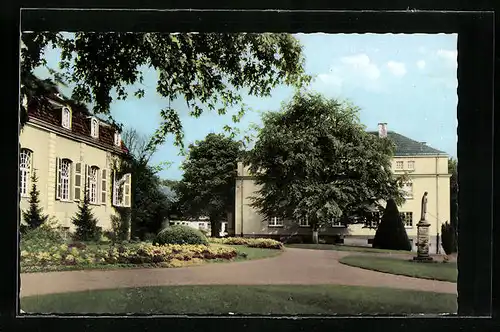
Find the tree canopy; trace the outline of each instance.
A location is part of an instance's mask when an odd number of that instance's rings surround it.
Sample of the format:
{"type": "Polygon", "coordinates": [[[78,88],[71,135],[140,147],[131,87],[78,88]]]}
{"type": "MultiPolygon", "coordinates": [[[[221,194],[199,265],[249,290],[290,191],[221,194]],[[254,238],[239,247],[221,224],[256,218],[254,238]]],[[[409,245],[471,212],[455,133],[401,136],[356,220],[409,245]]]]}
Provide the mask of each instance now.
{"type": "Polygon", "coordinates": [[[393,199],[400,204],[404,201],[398,180],[391,173],[391,160],[394,150],[394,144],[388,139],[366,132],[358,118],[359,109],[350,103],[325,98],[318,94],[305,94],[297,93],[290,102],[283,107],[281,111],[266,113],[263,117],[263,125],[259,132],[253,149],[246,154],[245,162],[260,188],[252,198],[252,206],[258,209],[266,217],[278,216],[284,219],[297,221],[307,219],[314,230],[339,218],[347,222],[347,217],[376,205],[381,200],[393,199]]]}
{"type": "Polygon", "coordinates": [[[184,214],[192,217],[208,216],[212,225],[212,236],[218,236],[220,221],[226,217],[227,213],[234,210],[235,187],[237,172],[237,163],[242,154],[242,144],[221,134],[208,134],[205,139],[189,146],[187,158],[182,166],[184,173],[182,178],[177,187],[180,202],[184,214]]]}
{"type": "MultiPolygon", "coordinates": [[[[183,130],[178,111],[171,106],[171,102],[182,97],[190,111],[191,116],[198,117],[206,110],[225,115],[229,108],[239,107],[240,111],[232,119],[237,122],[245,112],[245,106],[242,101],[242,89],[247,89],[250,96],[269,96],[275,86],[282,84],[299,87],[311,80],[304,72],[304,59],[299,41],[289,34],[253,33],[106,33],[78,32],[73,35],[59,33],[39,32],[22,34],[21,71],[22,95],[29,95],[32,87],[29,83],[35,68],[46,65],[43,52],[50,46],[62,50],[58,69],[52,71],[54,78],[74,87],[71,98],[80,102],[92,104],[94,113],[110,115],[110,106],[114,97],[120,101],[128,97],[128,88],[143,82],[143,68],[153,68],[158,74],[156,92],[165,99],[165,106],[159,111],[162,120],[150,144],[157,145],[163,143],[168,134],[175,134],[175,144],[183,147],[183,130]]],[[[141,98],[145,93],[144,89],[139,88],[133,92],[135,96],[141,98]]]]}

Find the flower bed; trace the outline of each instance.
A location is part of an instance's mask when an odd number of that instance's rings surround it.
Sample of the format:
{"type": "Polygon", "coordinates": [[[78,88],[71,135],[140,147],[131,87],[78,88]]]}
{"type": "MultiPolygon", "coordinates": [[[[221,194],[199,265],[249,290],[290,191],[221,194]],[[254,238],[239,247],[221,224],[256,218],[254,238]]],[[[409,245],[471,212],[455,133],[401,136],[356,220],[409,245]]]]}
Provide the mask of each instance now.
{"type": "Polygon", "coordinates": [[[234,248],[226,247],[208,247],[204,245],[170,245],[158,246],[143,243],[138,245],[128,246],[120,245],[114,246],[104,249],[96,247],[90,247],[78,245],[71,245],[63,244],[58,246],[54,245],[44,250],[31,250],[28,247],[21,251],[21,268],[22,272],[30,272],[42,270],[54,270],[63,267],[76,267],[86,268],[94,266],[117,265],[152,265],[164,267],[174,267],[188,265],[195,263],[199,263],[205,260],[213,260],[220,259],[229,260],[237,257],[237,252],[234,248]]]}
{"type": "Polygon", "coordinates": [[[254,238],[232,237],[228,237],[226,238],[209,238],[209,242],[228,245],[245,245],[249,247],[255,248],[276,249],[283,249],[283,244],[280,242],[275,240],[262,238],[254,238]]]}

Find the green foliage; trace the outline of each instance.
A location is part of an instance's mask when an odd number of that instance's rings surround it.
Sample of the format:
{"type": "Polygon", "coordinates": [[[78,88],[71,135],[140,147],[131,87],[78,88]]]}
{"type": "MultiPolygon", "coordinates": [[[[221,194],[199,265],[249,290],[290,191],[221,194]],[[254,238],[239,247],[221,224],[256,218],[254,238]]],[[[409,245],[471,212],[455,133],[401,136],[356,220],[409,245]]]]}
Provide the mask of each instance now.
{"type": "Polygon", "coordinates": [[[21,242],[20,242],[22,250],[42,250],[51,246],[63,244],[65,240],[62,234],[53,228],[41,226],[37,228],[32,229],[28,229],[23,233],[21,235],[21,242]]]}
{"type": "Polygon", "coordinates": [[[174,225],[165,228],[159,232],[157,236],[153,242],[153,244],[163,245],[168,244],[179,244],[204,245],[208,245],[208,241],[206,237],[203,233],[196,229],[192,228],[188,226],[178,225],[174,225]]]}
{"type": "Polygon", "coordinates": [[[76,226],[76,230],[74,236],[75,240],[84,241],[97,241],[100,239],[101,235],[100,229],[97,225],[98,221],[93,214],[89,201],[87,190],[85,190],[84,199],[79,204],[77,213],[72,219],[72,223],[76,226]]]}
{"type": "MultiPolygon", "coordinates": [[[[34,169],[31,178],[31,183],[32,185],[30,193],[30,197],[28,201],[30,206],[28,210],[23,212],[23,220],[27,225],[27,229],[34,229],[39,227],[43,224],[48,220],[48,215],[43,215],[43,209],[39,206],[40,202],[39,197],[39,191],[37,188],[37,184],[38,178],[34,169]]],[[[23,231],[26,228],[22,227],[23,231]]]]}
{"type": "Polygon", "coordinates": [[[448,173],[451,174],[450,183],[450,223],[452,227],[456,230],[458,230],[458,179],[457,160],[452,158],[448,159],[448,173]]]}
{"type": "Polygon", "coordinates": [[[118,215],[111,215],[110,217],[112,230],[109,235],[112,242],[119,242],[128,240],[129,235],[130,217],[130,209],[126,208],[116,207],[116,209],[122,213],[118,215]]]}
{"type": "Polygon", "coordinates": [[[284,105],[282,111],[265,113],[263,117],[263,126],[258,133],[255,147],[244,156],[245,164],[249,166],[249,170],[256,178],[256,183],[260,188],[252,199],[252,206],[268,217],[275,216],[290,220],[299,220],[307,218],[312,226],[313,230],[338,218],[342,218],[346,224],[350,221],[348,217],[376,205],[379,200],[393,198],[399,203],[403,202],[403,196],[397,181],[391,171],[391,162],[394,146],[391,141],[366,132],[358,118],[358,108],[350,103],[325,98],[318,94],[305,94],[297,93],[289,104],[284,105]]]}
{"type": "MultiPolygon", "coordinates": [[[[158,72],[159,77],[155,91],[169,102],[182,97],[190,109],[190,116],[199,117],[206,109],[224,115],[228,109],[238,107],[245,113],[240,92],[245,87],[252,96],[269,96],[273,87],[283,84],[299,87],[309,82],[311,78],[304,74],[304,59],[299,41],[289,34],[251,33],[184,33],[176,34],[154,33],[106,33],[78,32],[74,34],[45,33],[23,33],[21,37],[24,46],[21,52],[21,83],[39,66],[45,66],[44,52],[48,45],[61,49],[60,76],[69,84],[75,85],[71,98],[84,103],[92,103],[94,113],[109,114],[115,91],[119,101],[128,98],[128,87],[143,81],[142,67],[151,67],[158,72]]],[[[159,112],[162,120],[151,143],[155,145],[162,144],[169,133],[175,134],[175,144],[182,146],[183,134],[182,124],[177,110],[169,104],[159,112]]],[[[144,97],[144,89],[134,91],[135,97],[144,97]]]]}
{"type": "Polygon", "coordinates": [[[411,244],[396,204],[393,199],[389,199],[379,226],[377,229],[373,243],[373,248],[383,249],[412,251],[411,244]]]}
{"type": "Polygon", "coordinates": [[[237,172],[237,162],[242,154],[242,144],[221,134],[215,134],[211,133],[203,140],[189,146],[189,154],[182,166],[183,176],[176,189],[183,214],[194,217],[205,216],[210,217],[212,236],[219,236],[221,218],[225,218],[228,211],[234,211],[235,187],[237,172]]]}
{"type": "Polygon", "coordinates": [[[456,230],[453,226],[453,225],[448,222],[447,222],[441,225],[441,240],[442,246],[446,254],[449,255],[457,252],[457,234],[456,230]]]}
{"type": "Polygon", "coordinates": [[[209,238],[209,242],[214,243],[229,245],[244,245],[253,248],[276,249],[283,249],[283,244],[280,242],[275,240],[264,238],[254,238],[232,237],[228,237],[226,238],[209,238]]]}

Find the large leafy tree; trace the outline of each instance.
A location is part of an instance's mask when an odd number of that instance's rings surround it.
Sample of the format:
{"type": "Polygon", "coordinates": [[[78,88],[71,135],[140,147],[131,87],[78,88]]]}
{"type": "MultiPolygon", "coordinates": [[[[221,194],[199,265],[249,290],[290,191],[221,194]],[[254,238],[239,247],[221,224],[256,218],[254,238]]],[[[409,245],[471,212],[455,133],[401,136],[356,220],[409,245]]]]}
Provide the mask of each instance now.
{"type": "Polygon", "coordinates": [[[151,165],[151,158],[157,149],[149,147],[150,138],[141,134],[133,129],[126,129],[123,134],[123,140],[125,145],[129,151],[129,157],[126,162],[132,177],[132,204],[133,208],[131,211],[131,236],[143,239],[147,233],[157,233],[168,216],[169,210],[171,208],[172,202],[162,190],[162,182],[157,173],[162,170],[165,163],[158,165],[151,165]]]}
{"type": "Polygon", "coordinates": [[[195,217],[206,216],[210,218],[212,236],[219,237],[220,223],[226,217],[228,212],[234,211],[235,187],[237,172],[237,163],[243,152],[241,143],[223,135],[211,133],[205,139],[189,146],[188,156],[182,166],[184,173],[182,178],[177,187],[181,209],[184,215],[195,217]]]}
{"type": "Polygon", "coordinates": [[[325,98],[318,94],[303,94],[297,93],[290,103],[286,104],[281,111],[266,113],[263,117],[263,124],[254,147],[245,157],[245,162],[260,188],[252,198],[252,206],[256,208],[266,217],[278,216],[284,219],[296,221],[307,218],[313,230],[313,241],[317,242],[318,228],[338,218],[347,223],[351,221],[349,217],[376,205],[382,200],[392,198],[399,203],[404,202],[398,181],[391,172],[391,162],[394,146],[390,140],[366,132],[358,120],[358,108],[349,103],[325,98]]]}
{"type": "Polygon", "coordinates": [[[458,221],[458,186],[457,175],[458,177],[457,168],[457,160],[449,157],[448,164],[448,173],[451,174],[450,183],[450,223],[453,228],[457,231],[458,221]]]}
{"type": "MultiPolygon", "coordinates": [[[[224,33],[182,33],[178,34],[156,33],[97,33],[79,32],[72,35],[60,33],[22,33],[21,68],[22,95],[31,95],[30,79],[35,68],[45,65],[44,52],[48,46],[61,49],[61,58],[55,78],[63,80],[70,86],[74,86],[71,99],[93,105],[93,113],[109,114],[112,99],[127,99],[129,87],[143,82],[143,68],[153,68],[159,74],[155,92],[165,98],[165,106],[159,111],[162,120],[151,143],[161,144],[169,132],[175,135],[177,145],[182,146],[183,132],[179,113],[170,102],[183,97],[190,110],[190,115],[197,117],[207,110],[225,114],[229,108],[238,107],[240,112],[232,118],[238,122],[245,111],[241,93],[244,88],[249,95],[260,96],[269,96],[273,87],[283,84],[299,87],[311,79],[304,73],[304,60],[300,43],[290,34],[224,33]]],[[[133,92],[136,97],[144,96],[145,91],[140,88],[133,92]]]]}

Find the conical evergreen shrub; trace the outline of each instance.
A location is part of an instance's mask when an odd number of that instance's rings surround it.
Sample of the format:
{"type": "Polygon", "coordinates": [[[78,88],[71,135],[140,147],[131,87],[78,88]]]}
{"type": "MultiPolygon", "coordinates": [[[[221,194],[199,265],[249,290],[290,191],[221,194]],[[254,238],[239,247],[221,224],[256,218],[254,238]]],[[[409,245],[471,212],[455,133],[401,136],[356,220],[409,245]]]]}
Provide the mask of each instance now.
{"type": "Polygon", "coordinates": [[[48,215],[44,215],[42,212],[43,210],[40,206],[39,194],[39,190],[37,188],[37,184],[38,178],[34,169],[31,178],[32,188],[31,186],[30,197],[28,201],[30,205],[29,209],[23,212],[23,219],[27,226],[21,225],[21,230],[24,231],[28,229],[34,229],[40,226],[48,220],[48,215]]]}
{"type": "Polygon", "coordinates": [[[456,231],[453,226],[453,225],[448,222],[445,223],[441,225],[441,240],[442,246],[446,254],[449,255],[457,252],[457,235],[456,231]]]}
{"type": "Polygon", "coordinates": [[[377,229],[373,243],[374,248],[394,250],[404,250],[411,251],[411,244],[396,204],[393,199],[387,200],[387,205],[380,223],[377,229]]]}
{"type": "Polygon", "coordinates": [[[86,188],[84,191],[84,199],[79,203],[77,214],[72,219],[72,223],[76,226],[76,230],[74,236],[75,240],[82,241],[96,241],[100,239],[99,228],[97,225],[98,221],[93,214],[90,206],[88,194],[86,188]]]}

